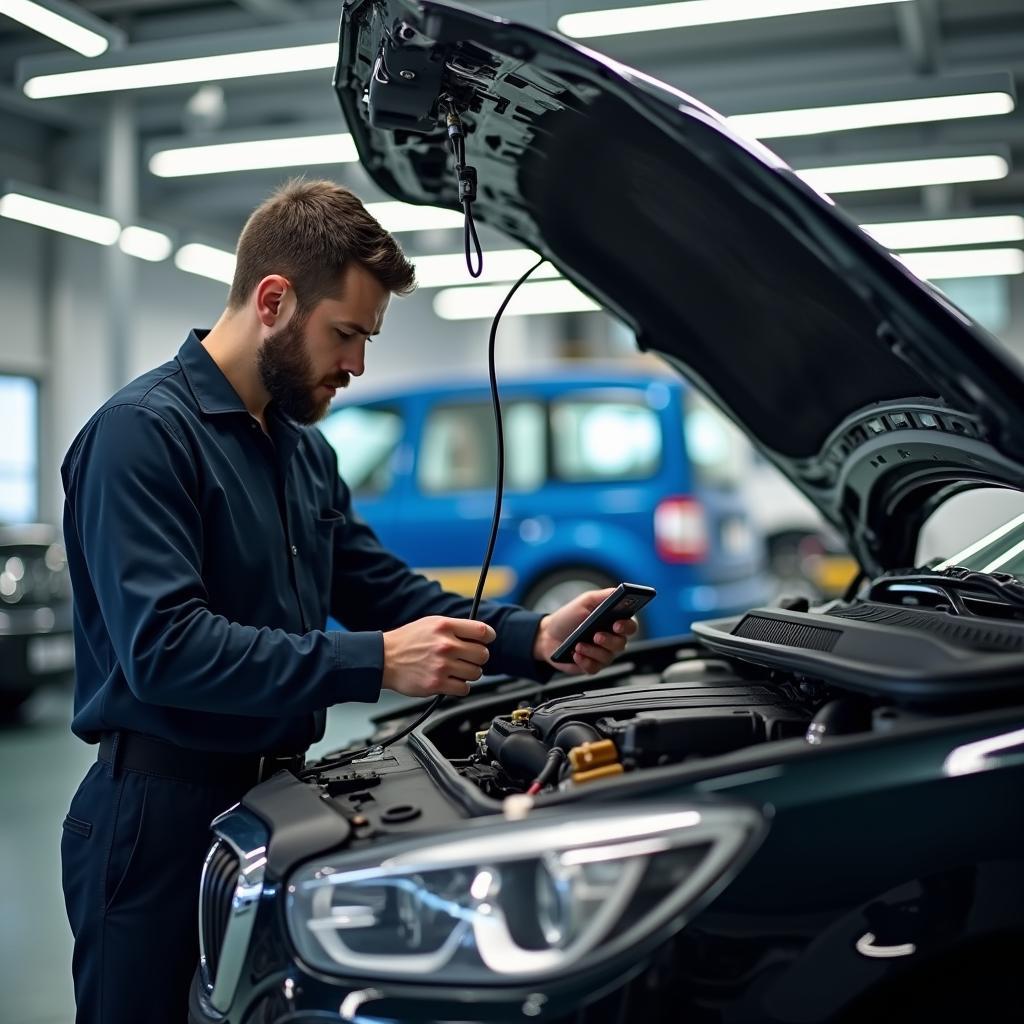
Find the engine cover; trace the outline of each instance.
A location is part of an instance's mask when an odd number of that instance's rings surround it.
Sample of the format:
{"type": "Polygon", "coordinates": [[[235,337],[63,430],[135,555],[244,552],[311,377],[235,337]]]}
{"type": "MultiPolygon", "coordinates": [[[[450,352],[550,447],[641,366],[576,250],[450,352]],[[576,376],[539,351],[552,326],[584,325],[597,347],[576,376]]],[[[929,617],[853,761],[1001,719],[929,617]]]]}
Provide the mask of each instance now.
{"type": "Polygon", "coordinates": [[[566,729],[576,723],[586,723],[601,737],[613,740],[626,767],[653,765],[683,760],[692,756],[710,756],[758,743],[803,734],[812,713],[781,688],[735,680],[710,683],[701,681],[664,682],[657,685],[585,692],[551,700],[535,708],[529,720],[530,731],[549,747],[560,743],[560,735],[573,734],[566,729]]]}

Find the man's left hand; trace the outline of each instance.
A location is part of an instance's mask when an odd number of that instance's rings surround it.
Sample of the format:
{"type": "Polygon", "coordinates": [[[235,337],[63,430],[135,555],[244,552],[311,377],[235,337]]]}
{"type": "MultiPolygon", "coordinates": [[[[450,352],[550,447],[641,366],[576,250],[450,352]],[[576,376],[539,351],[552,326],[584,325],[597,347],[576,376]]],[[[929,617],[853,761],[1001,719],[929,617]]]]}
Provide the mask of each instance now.
{"type": "Polygon", "coordinates": [[[637,622],[630,618],[617,620],[610,631],[600,631],[595,635],[593,643],[578,643],[574,651],[572,664],[551,662],[550,657],[579,624],[612,593],[614,588],[585,592],[541,620],[534,644],[533,657],[569,674],[593,674],[608,666],[616,656],[625,649],[628,638],[637,632],[637,622]]]}

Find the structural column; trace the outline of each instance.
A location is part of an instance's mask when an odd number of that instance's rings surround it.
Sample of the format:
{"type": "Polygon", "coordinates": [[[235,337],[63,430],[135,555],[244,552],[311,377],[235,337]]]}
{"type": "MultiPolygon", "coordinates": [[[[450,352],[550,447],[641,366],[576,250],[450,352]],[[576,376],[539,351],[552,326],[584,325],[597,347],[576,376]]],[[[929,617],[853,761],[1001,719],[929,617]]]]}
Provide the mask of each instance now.
{"type": "MultiPolygon", "coordinates": [[[[125,227],[138,222],[138,147],[136,117],[133,98],[126,95],[113,95],[110,100],[106,118],[102,172],[102,198],[106,213],[125,227]]],[[[117,390],[130,379],[130,358],[137,269],[134,261],[115,244],[105,249],[105,299],[106,319],[109,326],[110,366],[110,392],[117,390]]]]}

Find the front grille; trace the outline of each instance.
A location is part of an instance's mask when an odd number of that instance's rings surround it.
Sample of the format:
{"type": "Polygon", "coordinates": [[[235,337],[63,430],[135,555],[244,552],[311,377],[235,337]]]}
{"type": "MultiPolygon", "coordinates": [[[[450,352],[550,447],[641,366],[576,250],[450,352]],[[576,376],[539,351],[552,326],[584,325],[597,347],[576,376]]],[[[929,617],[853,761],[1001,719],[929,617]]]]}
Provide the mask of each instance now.
{"type": "Polygon", "coordinates": [[[239,857],[228,843],[218,840],[211,849],[203,875],[200,896],[200,933],[203,961],[204,981],[211,988],[216,978],[218,964],[231,911],[233,899],[239,878],[239,857]]]}
{"type": "Polygon", "coordinates": [[[748,613],[733,631],[733,636],[769,643],[828,652],[832,650],[841,635],[840,630],[748,613]]]}

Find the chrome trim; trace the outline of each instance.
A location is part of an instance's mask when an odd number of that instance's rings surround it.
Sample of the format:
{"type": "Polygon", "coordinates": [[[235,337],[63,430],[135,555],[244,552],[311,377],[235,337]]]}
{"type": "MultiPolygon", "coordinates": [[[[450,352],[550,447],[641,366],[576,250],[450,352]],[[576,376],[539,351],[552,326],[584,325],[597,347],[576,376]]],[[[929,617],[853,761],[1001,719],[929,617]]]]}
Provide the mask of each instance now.
{"type": "Polygon", "coordinates": [[[212,1007],[221,1013],[228,1010],[234,997],[248,948],[259,902],[263,892],[269,832],[261,820],[237,804],[215,818],[210,827],[218,839],[212,844],[205,860],[201,878],[199,910],[200,968],[203,985],[212,1007]],[[227,843],[239,857],[239,870],[230,912],[219,957],[216,977],[210,979],[202,923],[202,910],[207,871],[215,852],[223,841],[227,843]]]}

